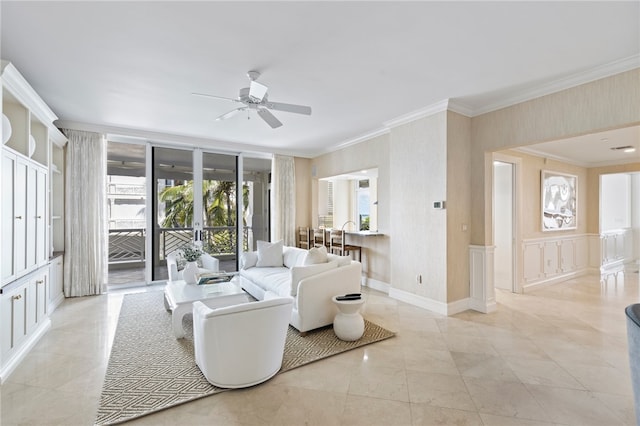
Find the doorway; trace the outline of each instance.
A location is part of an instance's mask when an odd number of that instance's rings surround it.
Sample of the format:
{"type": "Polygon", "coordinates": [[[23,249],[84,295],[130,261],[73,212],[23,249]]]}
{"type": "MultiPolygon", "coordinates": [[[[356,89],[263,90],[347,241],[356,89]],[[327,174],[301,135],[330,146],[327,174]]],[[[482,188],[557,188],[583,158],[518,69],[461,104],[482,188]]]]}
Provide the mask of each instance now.
{"type": "Polygon", "coordinates": [[[496,289],[501,289],[513,292],[518,292],[517,267],[517,231],[518,227],[517,218],[517,163],[511,161],[507,157],[494,157],[493,168],[493,203],[494,261],[494,285],[496,289]]]}

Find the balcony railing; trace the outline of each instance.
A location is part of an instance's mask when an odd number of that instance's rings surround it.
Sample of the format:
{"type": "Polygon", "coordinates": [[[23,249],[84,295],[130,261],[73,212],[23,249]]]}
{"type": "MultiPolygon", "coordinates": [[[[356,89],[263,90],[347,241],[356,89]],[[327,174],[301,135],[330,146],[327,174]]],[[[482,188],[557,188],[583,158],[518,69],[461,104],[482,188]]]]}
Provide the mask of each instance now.
{"type": "MultiPolygon", "coordinates": [[[[133,229],[115,229],[109,231],[109,264],[140,262],[145,262],[145,229],[141,228],[133,229]]],[[[231,257],[236,255],[236,241],[237,229],[232,226],[203,227],[203,247],[206,252],[216,257],[231,257]]],[[[167,255],[194,241],[192,228],[159,228],[159,260],[164,261],[167,255]]],[[[253,233],[251,227],[243,227],[243,250],[247,250],[253,239],[253,233]]]]}

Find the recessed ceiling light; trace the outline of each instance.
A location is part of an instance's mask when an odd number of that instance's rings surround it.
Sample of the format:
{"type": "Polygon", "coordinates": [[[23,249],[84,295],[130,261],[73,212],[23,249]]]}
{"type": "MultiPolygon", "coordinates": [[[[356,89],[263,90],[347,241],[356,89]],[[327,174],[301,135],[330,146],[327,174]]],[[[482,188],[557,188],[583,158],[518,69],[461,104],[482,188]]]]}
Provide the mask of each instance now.
{"type": "Polygon", "coordinates": [[[622,151],[626,153],[630,153],[635,152],[636,149],[632,146],[621,146],[619,147],[614,147],[610,148],[611,150],[618,151],[622,151]]]}

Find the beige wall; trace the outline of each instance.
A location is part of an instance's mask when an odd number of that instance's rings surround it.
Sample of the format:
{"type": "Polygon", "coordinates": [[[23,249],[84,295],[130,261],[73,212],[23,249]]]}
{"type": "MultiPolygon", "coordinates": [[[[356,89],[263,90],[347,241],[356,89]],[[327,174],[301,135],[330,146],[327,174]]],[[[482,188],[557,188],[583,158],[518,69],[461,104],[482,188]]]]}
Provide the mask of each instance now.
{"type": "Polygon", "coordinates": [[[390,219],[391,204],[390,193],[390,167],[389,156],[390,134],[382,135],[328,154],[322,155],[311,160],[311,170],[316,170],[311,183],[311,226],[317,226],[318,198],[318,179],[371,168],[378,168],[378,186],[377,190],[378,202],[378,229],[384,236],[369,236],[363,237],[349,236],[349,242],[363,247],[363,271],[369,278],[385,283],[391,283],[391,259],[390,242],[391,238],[390,219]]]}
{"type": "Polygon", "coordinates": [[[392,287],[407,292],[442,302],[447,302],[447,210],[434,209],[433,202],[447,200],[447,113],[443,112],[417,120],[392,129],[390,154],[391,170],[391,186],[393,190],[391,194],[391,251],[393,258],[391,267],[392,287]],[[422,275],[422,284],[416,283],[416,275],[422,275]]]}
{"type": "MultiPolygon", "coordinates": [[[[311,160],[311,168],[316,172],[311,182],[311,224],[317,225],[317,179],[378,166],[379,229],[386,237],[359,237],[357,243],[365,247],[364,268],[369,277],[391,284],[394,288],[440,302],[449,303],[469,297],[468,245],[492,245],[492,153],[509,148],[632,125],[640,124],[640,68],[472,118],[465,117],[451,111],[438,113],[391,129],[389,133],[311,160]],[[446,210],[433,209],[433,201],[447,201],[446,210]],[[416,283],[416,275],[423,275],[423,284],[416,283]],[[461,229],[466,223],[467,231],[461,229]]],[[[597,223],[597,197],[593,196],[592,172],[583,168],[549,160],[545,165],[543,159],[518,153],[508,153],[523,158],[523,192],[532,193],[531,197],[523,196],[523,239],[549,235],[541,232],[540,183],[540,170],[545,169],[578,175],[579,228],[568,233],[594,232],[592,222],[597,223]]]]}
{"type": "Polygon", "coordinates": [[[472,118],[471,123],[472,140],[471,144],[472,152],[471,172],[472,208],[474,214],[472,218],[471,243],[478,245],[492,245],[491,211],[487,201],[487,190],[491,184],[491,177],[485,153],[503,149],[595,132],[607,129],[623,127],[640,123],[640,68],[565,90],[472,118]]]}
{"type": "Polygon", "coordinates": [[[590,183],[587,175],[588,169],[578,166],[550,159],[545,160],[544,158],[512,150],[503,150],[498,152],[521,159],[521,187],[520,185],[522,207],[521,212],[520,237],[524,239],[577,234],[583,234],[587,232],[587,224],[592,213],[589,204],[589,197],[591,196],[590,183]],[[577,197],[578,205],[577,230],[542,232],[541,177],[542,170],[558,172],[577,176],[577,186],[578,192],[577,197]]]}
{"type": "Polygon", "coordinates": [[[450,111],[447,114],[447,190],[446,204],[447,218],[447,301],[449,302],[469,297],[469,257],[468,252],[470,240],[471,201],[470,184],[470,153],[471,119],[450,111]]]}

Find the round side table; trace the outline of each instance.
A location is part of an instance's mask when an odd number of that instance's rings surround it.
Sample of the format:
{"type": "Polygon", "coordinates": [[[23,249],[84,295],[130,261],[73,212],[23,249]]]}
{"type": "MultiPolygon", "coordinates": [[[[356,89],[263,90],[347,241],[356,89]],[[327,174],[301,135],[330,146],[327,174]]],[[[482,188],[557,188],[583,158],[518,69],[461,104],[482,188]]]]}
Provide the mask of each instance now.
{"type": "Polygon", "coordinates": [[[362,337],[364,330],[364,320],[359,311],[364,302],[363,298],[355,300],[337,300],[335,295],[332,300],[337,307],[339,311],[334,319],[333,326],[334,332],[339,339],[347,341],[355,341],[362,337]]]}

